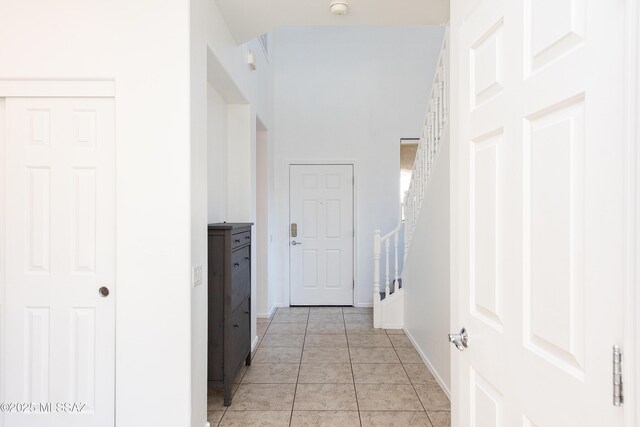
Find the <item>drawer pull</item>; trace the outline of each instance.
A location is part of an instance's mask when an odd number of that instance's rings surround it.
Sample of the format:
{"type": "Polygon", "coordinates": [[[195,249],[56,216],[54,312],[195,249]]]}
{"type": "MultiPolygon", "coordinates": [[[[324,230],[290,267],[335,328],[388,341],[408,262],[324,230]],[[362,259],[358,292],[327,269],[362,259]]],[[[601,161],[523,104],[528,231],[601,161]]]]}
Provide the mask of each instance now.
{"type": "Polygon", "coordinates": [[[238,328],[239,326],[239,324],[234,324],[233,326],[234,328],[238,328]]]}
{"type": "Polygon", "coordinates": [[[233,267],[238,267],[239,266],[239,262],[238,264],[237,262],[233,264],[235,266],[233,267]]]}
{"type": "Polygon", "coordinates": [[[244,314],[249,314],[250,312],[249,311],[245,311],[244,314]]]}
{"type": "Polygon", "coordinates": [[[240,243],[240,239],[235,239],[235,241],[234,239],[235,243],[240,243]]]}
{"type": "Polygon", "coordinates": [[[246,241],[247,240],[250,240],[251,237],[248,235],[249,236],[245,236],[246,241]]]}
{"type": "Polygon", "coordinates": [[[248,257],[243,258],[248,261],[251,259],[248,257]]]}

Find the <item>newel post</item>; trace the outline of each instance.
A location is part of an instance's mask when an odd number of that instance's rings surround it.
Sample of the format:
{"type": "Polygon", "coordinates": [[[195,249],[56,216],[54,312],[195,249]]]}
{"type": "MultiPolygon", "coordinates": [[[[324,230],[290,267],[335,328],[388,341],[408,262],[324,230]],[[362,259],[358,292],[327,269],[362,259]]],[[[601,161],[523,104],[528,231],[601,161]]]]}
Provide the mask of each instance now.
{"type": "Polygon", "coordinates": [[[374,255],[374,288],[373,303],[374,325],[375,328],[380,328],[382,325],[381,300],[380,293],[380,265],[381,243],[380,229],[376,229],[374,233],[374,245],[373,249],[374,255]]]}

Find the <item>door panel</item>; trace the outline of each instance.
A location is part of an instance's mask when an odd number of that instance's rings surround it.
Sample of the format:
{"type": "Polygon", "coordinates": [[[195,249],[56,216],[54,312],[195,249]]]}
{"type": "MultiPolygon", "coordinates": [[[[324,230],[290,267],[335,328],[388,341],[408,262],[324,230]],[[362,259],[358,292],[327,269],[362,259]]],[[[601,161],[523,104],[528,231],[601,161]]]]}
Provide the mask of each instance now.
{"type": "Polygon", "coordinates": [[[5,218],[7,250],[2,252],[6,267],[6,309],[2,323],[4,365],[1,378],[5,402],[33,403],[36,414],[4,413],[6,426],[114,426],[115,333],[115,153],[113,99],[54,99],[21,98],[6,100],[7,137],[4,170],[6,174],[6,199],[5,218]],[[80,404],[58,413],[56,404],[80,404]],[[109,287],[109,297],[101,297],[98,290],[102,286],[109,287]]]}
{"type": "Polygon", "coordinates": [[[291,305],[353,305],[353,165],[290,165],[290,223],[297,223],[297,238],[290,234],[290,271],[291,305]]]}
{"type": "Polygon", "coordinates": [[[624,197],[624,112],[622,30],[624,26],[623,1],[601,2],[594,0],[479,0],[471,3],[453,2],[452,31],[454,63],[458,64],[457,97],[454,101],[457,153],[458,206],[459,214],[457,256],[459,267],[456,327],[467,327],[470,347],[462,353],[452,349],[454,376],[454,426],[621,426],[624,412],[611,404],[611,347],[622,342],[623,323],[620,309],[623,278],[624,238],[622,220],[626,207],[624,197]]]}

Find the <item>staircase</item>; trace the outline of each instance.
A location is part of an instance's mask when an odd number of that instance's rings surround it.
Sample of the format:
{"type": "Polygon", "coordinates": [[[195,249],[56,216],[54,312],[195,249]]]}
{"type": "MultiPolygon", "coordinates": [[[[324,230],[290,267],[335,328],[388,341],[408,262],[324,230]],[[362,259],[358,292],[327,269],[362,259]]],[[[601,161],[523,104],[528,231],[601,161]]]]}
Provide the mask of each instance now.
{"type": "Polygon", "coordinates": [[[394,229],[382,236],[379,228],[374,231],[374,279],[373,302],[374,328],[401,329],[404,325],[404,292],[399,260],[403,260],[403,267],[410,249],[412,239],[432,167],[437,159],[438,150],[442,137],[447,130],[448,86],[448,55],[447,51],[448,37],[445,35],[432,87],[426,116],[415,160],[409,189],[405,194],[400,209],[400,222],[394,229]],[[401,232],[405,242],[400,245],[401,232]],[[381,287],[381,277],[384,281],[381,287]],[[384,263],[380,262],[384,256],[384,263]]]}

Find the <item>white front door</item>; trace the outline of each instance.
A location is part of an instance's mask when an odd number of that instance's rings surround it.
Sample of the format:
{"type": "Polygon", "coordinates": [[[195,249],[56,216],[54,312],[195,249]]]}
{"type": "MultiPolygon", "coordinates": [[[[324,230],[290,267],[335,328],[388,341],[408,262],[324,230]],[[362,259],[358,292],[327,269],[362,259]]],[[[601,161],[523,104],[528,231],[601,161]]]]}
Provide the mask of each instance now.
{"type": "Polygon", "coordinates": [[[452,211],[457,214],[454,245],[455,327],[468,329],[469,347],[462,353],[452,346],[454,427],[515,427],[622,426],[624,410],[612,405],[612,346],[623,342],[622,293],[624,277],[625,145],[623,73],[624,5],[623,0],[481,0],[452,2],[452,48],[455,180],[458,190],[452,211]]]}
{"type": "Polygon", "coordinates": [[[289,230],[290,254],[290,305],[353,305],[353,243],[354,237],[353,214],[353,165],[290,165],[290,226],[289,230]]]}
{"type": "Polygon", "coordinates": [[[5,268],[3,280],[5,296],[2,311],[2,370],[3,402],[34,405],[27,408],[5,407],[4,415],[6,427],[23,426],[114,426],[115,341],[115,173],[114,104],[112,99],[53,99],[21,98],[6,100],[6,131],[4,159],[1,170],[5,177],[4,199],[5,245],[1,250],[5,268]]]}

